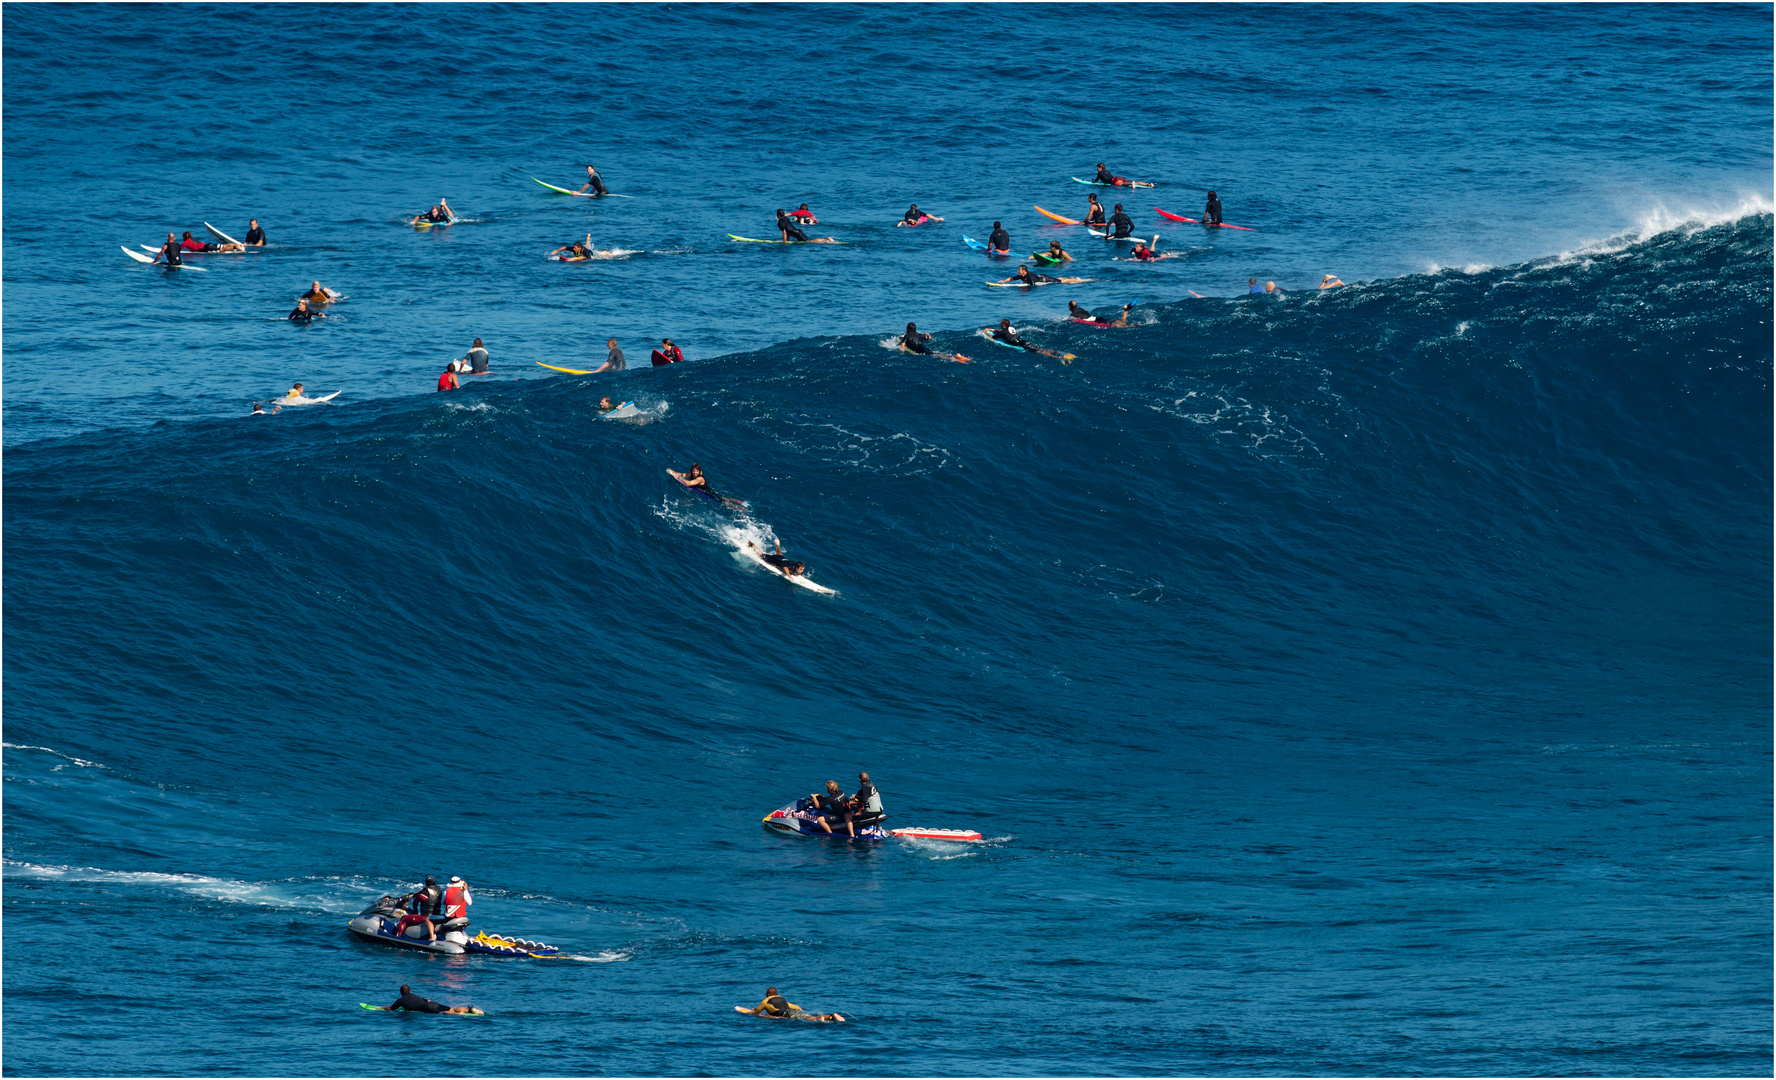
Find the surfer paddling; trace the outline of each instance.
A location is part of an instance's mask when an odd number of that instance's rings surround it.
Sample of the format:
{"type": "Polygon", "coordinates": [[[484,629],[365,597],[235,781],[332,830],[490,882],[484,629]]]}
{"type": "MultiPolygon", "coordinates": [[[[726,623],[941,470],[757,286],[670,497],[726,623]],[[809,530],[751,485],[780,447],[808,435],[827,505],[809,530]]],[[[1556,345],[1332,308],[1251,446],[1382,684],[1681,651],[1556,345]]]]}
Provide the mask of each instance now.
{"type": "Polygon", "coordinates": [[[750,1009],[740,1006],[735,1007],[737,1012],[769,1019],[794,1019],[818,1022],[846,1022],[840,1013],[818,1014],[805,1013],[799,1006],[789,1002],[781,995],[776,987],[767,987],[765,998],[755,1007],[750,1009]]]}
{"type": "Polygon", "coordinates": [[[560,261],[583,261],[592,257],[593,250],[589,232],[583,241],[575,241],[570,244],[559,247],[549,253],[548,257],[560,261]]]}
{"type": "Polygon", "coordinates": [[[315,318],[327,318],[326,313],[312,310],[306,297],[297,300],[297,307],[288,315],[287,319],[300,325],[307,325],[315,318]]]}
{"type": "Polygon", "coordinates": [[[467,1015],[485,1015],[482,1009],[469,1006],[446,1006],[441,1003],[413,994],[408,984],[402,984],[399,989],[399,997],[395,1003],[385,1006],[371,1006],[370,1008],[382,1011],[404,1011],[434,1014],[467,1015]]]}
{"type": "Polygon", "coordinates": [[[341,298],[331,290],[324,287],[317,280],[311,282],[311,287],[298,301],[305,301],[312,306],[328,304],[341,298]]]}
{"type": "Polygon", "coordinates": [[[1069,362],[1074,358],[1072,354],[1063,355],[1054,351],[1036,345],[1021,338],[1013,327],[1009,319],[1003,317],[997,327],[987,327],[982,330],[999,342],[1026,351],[1069,362]]]}
{"type": "Polygon", "coordinates": [[[911,227],[920,225],[927,222],[943,222],[945,218],[929,215],[919,209],[916,203],[913,203],[900,221],[896,223],[898,227],[911,227]]]}
{"type": "Polygon", "coordinates": [[[453,211],[449,208],[446,200],[441,197],[439,204],[433,206],[426,212],[416,216],[412,219],[411,224],[416,226],[434,224],[451,224],[457,220],[453,211]]]}
{"type": "Polygon", "coordinates": [[[898,338],[900,348],[904,351],[920,355],[929,355],[966,364],[970,359],[959,354],[946,353],[931,348],[927,345],[932,339],[931,335],[917,330],[915,323],[909,322],[903,335],[898,338]]]}
{"type": "Polygon", "coordinates": [[[689,469],[683,473],[670,469],[665,470],[679,483],[689,489],[721,503],[732,509],[745,509],[745,503],[740,500],[723,496],[716,492],[709,484],[698,463],[694,462],[689,469]]]}
{"type": "Polygon", "coordinates": [[[795,210],[789,212],[787,216],[803,224],[817,224],[818,220],[810,209],[808,204],[804,202],[795,210]]]}
{"type": "MultiPolygon", "coordinates": [[[[1130,257],[1136,261],[1154,261],[1181,257],[1181,253],[1171,252],[1160,254],[1155,251],[1153,245],[1157,244],[1159,238],[1156,234],[1151,242],[1145,241],[1138,242],[1130,257]]],[[[1254,278],[1252,292],[1261,291],[1256,288],[1254,278]]]]}
{"type": "Polygon", "coordinates": [[[1027,285],[1031,286],[1055,283],[1077,284],[1087,280],[1080,277],[1059,277],[1031,271],[1027,266],[1020,265],[1012,276],[1001,280],[996,284],[1007,285],[1027,285]]]}

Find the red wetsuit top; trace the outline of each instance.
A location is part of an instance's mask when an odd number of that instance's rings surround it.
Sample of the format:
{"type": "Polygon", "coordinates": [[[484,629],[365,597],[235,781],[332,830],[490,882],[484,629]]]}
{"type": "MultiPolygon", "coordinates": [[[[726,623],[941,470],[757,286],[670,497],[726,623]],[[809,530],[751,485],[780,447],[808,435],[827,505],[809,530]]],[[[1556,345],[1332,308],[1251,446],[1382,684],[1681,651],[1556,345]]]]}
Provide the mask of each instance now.
{"type": "Polygon", "coordinates": [[[1136,259],[1140,261],[1149,261],[1156,257],[1154,252],[1150,248],[1140,247],[1133,254],[1136,259]]]}
{"type": "Polygon", "coordinates": [[[810,211],[798,210],[788,212],[787,216],[811,223],[816,220],[814,214],[810,211]]]}
{"type": "Polygon", "coordinates": [[[441,391],[449,390],[454,388],[451,381],[453,372],[446,370],[439,378],[437,389],[441,391]]]}
{"type": "Polygon", "coordinates": [[[180,247],[184,251],[204,251],[206,247],[205,243],[192,238],[182,240],[180,247]]]}

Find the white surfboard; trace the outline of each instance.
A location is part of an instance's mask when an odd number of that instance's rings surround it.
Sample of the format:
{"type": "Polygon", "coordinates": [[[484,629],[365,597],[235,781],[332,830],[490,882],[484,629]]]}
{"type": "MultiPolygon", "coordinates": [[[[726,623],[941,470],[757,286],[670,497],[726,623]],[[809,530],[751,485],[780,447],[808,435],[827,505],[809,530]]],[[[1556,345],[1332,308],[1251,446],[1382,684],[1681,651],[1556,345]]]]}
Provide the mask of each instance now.
{"type": "Polygon", "coordinates": [[[273,403],[288,406],[308,405],[329,402],[338,396],[343,391],[336,391],[331,394],[319,397],[307,397],[291,398],[287,395],[280,398],[274,399],[273,403]]]}
{"type": "MultiPolygon", "coordinates": [[[[154,258],[132,250],[125,246],[119,246],[127,256],[140,263],[149,264],[156,262],[154,258]]],[[[201,272],[205,272],[205,268],[187,264],[163,264],[168,270],[189,270],[201,272]]],[[[154,251],[158,252],[159,248],[155,248],[154,251]]]]}
{"type": "Polygon", "coordinates": [[[804,588],[826,595],[836,595],[836,591],[814,582],[803,575],[790,575],[766,562],[758,548],[754,546],[743,546],[741,550],[745,556],[773,574],[804,588]]]}
{"type": "Polygon", "coordinates": [[[630,418],[640,415],[640,411],[635,405],[633,401],[623,403],[604,415],[603,419],[619,419],[630,418]]]}
{"type": "Polygon", "coordinates": [[[215,238],[221,242],[233,244],[239,244],[240,242],[216,228],[206,221],[203,224],[206,230],[215,238]]]}

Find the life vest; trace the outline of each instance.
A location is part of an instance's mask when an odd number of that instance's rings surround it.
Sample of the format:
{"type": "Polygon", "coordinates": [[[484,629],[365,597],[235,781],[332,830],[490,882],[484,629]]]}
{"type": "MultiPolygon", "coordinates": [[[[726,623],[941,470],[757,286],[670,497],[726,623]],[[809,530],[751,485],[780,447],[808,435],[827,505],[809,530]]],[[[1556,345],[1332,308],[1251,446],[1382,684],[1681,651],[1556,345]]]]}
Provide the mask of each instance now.
{"type": "Polygon", "coordinates": [[[866,804],[861,808],[863,813],[872,814],[879,814],[884,812],[879,790],[871,783],[871,793],[866,804]]]}
{"type": "Polygon", "coordinates": [[[447,887],[444,896],[444,913],[446,918],[454,918],[460,916],[466,916],[468,906],[472,903],[472,898],[466,885],[447,887]]]}

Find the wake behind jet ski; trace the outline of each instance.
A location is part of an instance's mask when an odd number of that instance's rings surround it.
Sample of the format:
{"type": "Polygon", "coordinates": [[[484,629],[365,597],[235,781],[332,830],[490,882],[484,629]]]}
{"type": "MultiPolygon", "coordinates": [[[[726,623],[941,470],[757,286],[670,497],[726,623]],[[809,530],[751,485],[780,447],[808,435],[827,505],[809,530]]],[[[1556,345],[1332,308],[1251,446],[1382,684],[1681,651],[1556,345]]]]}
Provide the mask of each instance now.
{"type": "Polygon", "coordinates": [[[480,932],[471,938],[467,932],[469,907],[474,901],[461,877],[452,877],[449,888],[440,890],[430,876],[424,885],[411,894],[398,897],[386,895],[369,905],[346,925],[359,938],[393,946],[449,954],[476,952],[544,958],[556,955],[560,949],[543,943],[480,932]]]}

